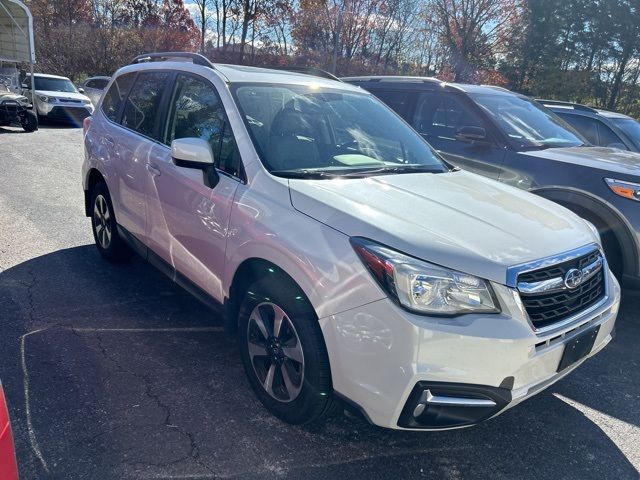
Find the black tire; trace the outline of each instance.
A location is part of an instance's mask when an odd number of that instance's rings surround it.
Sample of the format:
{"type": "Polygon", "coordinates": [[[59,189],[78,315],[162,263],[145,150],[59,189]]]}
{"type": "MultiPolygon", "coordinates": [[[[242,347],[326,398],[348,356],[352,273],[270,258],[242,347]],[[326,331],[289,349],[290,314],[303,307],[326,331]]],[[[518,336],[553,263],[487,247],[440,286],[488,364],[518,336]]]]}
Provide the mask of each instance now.
{"type": "Polygon", "coordinates": [[[99,252],[106,260],[116,263],[124,261],[130,257],[131,251],[128,246],[119,235],[117,229],[117,224],[111,200],[107,186],[104,182],[98,182],[91,191],[91,220],[94,239],[99,252]]]}
{"type": "Polygon", "coordinates": [[[32,132],[38,130],[38,118],[34,111],[26,111],[24,116],[21,120],[21,125],[25,132],[32,132]]]}
{"type": "MultiPolygon", "coordinates": [[[[283,276],[270,276],[256,282],[249,287],[240,307],[238,321],[238,338],[242,360],[250,384],[261,403],[276,417],[290,424],[304,424],[324,419],[332,410],[333,403],[331,375],[328,355],[316,314],[304,295],[294,283],[283,276]],[[298,346],[291,338],[295,334],[303,353],[303,363],[297,362],[285,356],[280,365],[274,360],[275,371],[271,390],[277,394],[268,393],[258,372],[266,370],[265,364],[270,364],[267,348],[263,357],[254,356],[255,364],[249,352],[250,336],[253,348],[262,348],[256,345],[256,329],[255,320],[251,320],[250,329],[250,318],[255,309],[268,312],[272,303],[282,309],[291,323],[282,322],[280,338],[285,349],[291,351],[298,346]],[[298,385],[299,390],[293,398],[286,399],[288,392],[284,378],[284,370],[293,372],[289,377],[289,385],[295,386],[294,376],[298,373],[301,365],[302,371],[298,385]]],[[[273,322],[269,332],[273,334],[273,322]]]]}

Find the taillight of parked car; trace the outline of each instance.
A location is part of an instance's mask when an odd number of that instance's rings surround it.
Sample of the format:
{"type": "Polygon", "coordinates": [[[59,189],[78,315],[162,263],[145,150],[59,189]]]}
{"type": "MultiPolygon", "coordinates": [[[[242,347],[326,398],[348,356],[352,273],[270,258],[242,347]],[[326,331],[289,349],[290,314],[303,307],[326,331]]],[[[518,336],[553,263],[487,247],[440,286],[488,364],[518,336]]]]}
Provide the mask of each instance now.
{"type": "Polygon", "coordinates": [[[8,413],[3,390],[0,383],[0,479],[5,480],[18,480],[18,473],[12,436],[8,413]]]}
{"type": "Polygon", "coordinates": [[[91,124],[92,117],[91,116],[87,116],[89,117],[84,118],[83,123],[83,130],[84,134],[86,134],[91,124]]]}

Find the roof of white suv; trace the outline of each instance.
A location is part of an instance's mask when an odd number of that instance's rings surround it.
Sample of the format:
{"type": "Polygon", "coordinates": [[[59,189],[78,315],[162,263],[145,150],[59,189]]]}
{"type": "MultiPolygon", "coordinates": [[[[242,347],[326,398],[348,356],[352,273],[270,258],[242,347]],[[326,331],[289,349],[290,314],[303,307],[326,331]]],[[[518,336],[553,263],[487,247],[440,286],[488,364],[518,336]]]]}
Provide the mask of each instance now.
{"type": "MultiPolygon", "coordinates": [[[[213,71],[219,75],[228,83],[262,83],[312,85],[321,87],[369,93],[359,87],[347,83],[307,74],[289,71],[230,64],[213,64],[213,71]]],[[[179,59],[167,59],[169,60],[131,64],[120,69],[115,76],[128,72],[144,70],[163,69],[193,71],[197,69],[203,71],[212,71],[211,67],[195,64],[179,59]]]]}
{"type": "MultiPolygon", "coordinates": [[[[61,79],[65,80],[69,80],[69,78],[67,77],[56,75],[50,74],[34,73],[34,77],[48,78],[61,79]]],[[[30,76],[30,74],[27,74],[27,76],[30,76]]]]}

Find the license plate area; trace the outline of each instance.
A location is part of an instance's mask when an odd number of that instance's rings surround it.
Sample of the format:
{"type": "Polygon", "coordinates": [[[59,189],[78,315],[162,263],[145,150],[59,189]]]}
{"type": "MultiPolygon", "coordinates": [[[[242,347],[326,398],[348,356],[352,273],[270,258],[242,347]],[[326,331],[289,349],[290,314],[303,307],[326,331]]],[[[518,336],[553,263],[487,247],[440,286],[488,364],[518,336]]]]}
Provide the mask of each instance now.
{"type": "Polygon", "coordinates": [[[563,354],[558,367],[557,372],[559,372],[571,366],[589,354],[593,348],[597,336],[601,325],[598,326],[579,335],[566,343],[563,354]]]}

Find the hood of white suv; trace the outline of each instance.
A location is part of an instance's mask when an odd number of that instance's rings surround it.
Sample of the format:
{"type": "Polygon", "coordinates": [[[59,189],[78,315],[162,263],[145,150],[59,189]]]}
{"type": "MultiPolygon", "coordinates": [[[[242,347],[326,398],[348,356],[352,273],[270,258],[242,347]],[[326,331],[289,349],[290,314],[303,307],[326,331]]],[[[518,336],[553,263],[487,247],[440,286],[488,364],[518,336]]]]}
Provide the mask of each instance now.
{"type": "Polygon", "coordinates": [[[531,194],[470,173],[460,171],[440,174],[404,174],[345,179],[315,180],[303,180],[293,179],[289,181],[292,204],[299,211],[347,235],[366,237],[405,253],[430,262],[504,284],[507,267],[559,254],[597,241],[596,237],[583,220],[561,206],[531,194]]]}
{"type": "Polygon", "coordinates": [[[570,147],[566,148],[550,148],[542,150],[520,152],[520,154],[557,161],[568,163],[577,164],[599,169],[634,175],[640,175],[640,154],[638,153],[606,147],[570,147]]]}

